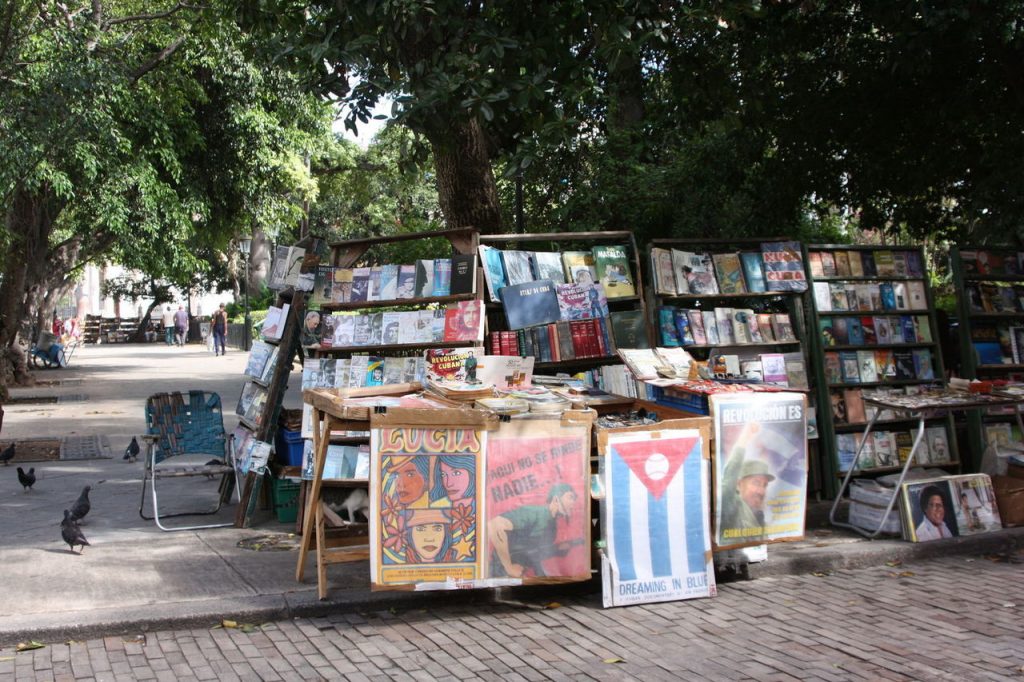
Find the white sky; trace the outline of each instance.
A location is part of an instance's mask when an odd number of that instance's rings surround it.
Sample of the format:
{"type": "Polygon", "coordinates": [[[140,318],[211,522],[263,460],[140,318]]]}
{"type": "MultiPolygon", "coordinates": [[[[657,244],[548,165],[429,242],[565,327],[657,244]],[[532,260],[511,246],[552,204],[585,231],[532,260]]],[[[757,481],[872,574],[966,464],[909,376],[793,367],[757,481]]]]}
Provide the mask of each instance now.
{"type": "MultiPolygon", "coordinates": [[[[362,149],[366,149],[374,136],[384,125],[387,121],[371,119],[365,124],[357,124],[359,133],[357,137],[344,127],[344,110],[341,110],[333,125],[334,132],[342,134],[344,138],[356,142],[362,149]]],[[[372,114],[390,116],[393,101],[389,98],[379,101],[372,114]]]]}

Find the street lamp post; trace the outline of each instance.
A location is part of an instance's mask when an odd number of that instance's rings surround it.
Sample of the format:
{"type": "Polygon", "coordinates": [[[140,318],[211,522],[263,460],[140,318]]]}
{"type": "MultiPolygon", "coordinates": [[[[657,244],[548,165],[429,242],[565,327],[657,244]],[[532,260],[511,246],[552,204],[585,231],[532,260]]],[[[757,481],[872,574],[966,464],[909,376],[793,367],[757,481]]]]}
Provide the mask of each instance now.
{"type": "Polygon", "coordinates": [[[252,240],[248,238],[239,240],[239,250],[243,256],[245,265],[245,271],[243,284],[244,286],[244,340],[243,344],[244,350],[249,351],[251,347],[252,331],[249,303],[249,264],[252,240]]]}

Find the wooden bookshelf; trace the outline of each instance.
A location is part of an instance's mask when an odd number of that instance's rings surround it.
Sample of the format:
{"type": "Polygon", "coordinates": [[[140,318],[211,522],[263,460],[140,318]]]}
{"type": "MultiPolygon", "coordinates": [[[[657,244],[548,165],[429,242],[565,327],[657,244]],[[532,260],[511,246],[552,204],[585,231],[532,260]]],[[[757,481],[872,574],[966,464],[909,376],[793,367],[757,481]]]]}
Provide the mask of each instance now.
{"type": "MultiPolygon", "coordinates": [[[[861,396],[864,390],[889,390],[902,392],[943,382],[945,377],[934,305],[923,250],[919,247],[813,244],[804,246],[809,280],[810,326],[819,405],[818,422],[831,497],[838,489],[837,481],[845,472],[841,465],[841,457],[852,458],[871,413],[865,411],[861,396]]],[[[870,438],[878,439],[882,462],[858,468],[858,472],[869,476],[900,470],[899,451],[918,434],[913,420],[889,419],[877,422],[870,438]]],[[[922,466],[960,466],[952,417],[947,416],[928,421],[927,428],[943,428],[950,457],[935,462],[915,457],[922,466]]]]}
{"type": "MultiPolygon", "coordinates": [[[[589,251],[595,246],[621,245],[625,247],[635,293],[634,295],[607,298],[609,317],[606,321],[610,348],[613,352],[621,341],[614,338],[611,319],[620,311],[639,311],[645,322],[640,342],[650,346],[650,318],[646,303],[639,252],[636,243],[634,233],[627,231],[589,231],[585,232],[563,232],[480,235],[480,245],[502,250],[560,253],[571,251],[589,251]]],[[[535,372],[546,374],[564,372],[572,374],[593,369],[596,377],[604,366],[620,364],[621,360],[613,353],[606,355],[542,361],[535,350],[535,372]]],[[[490,333],[514,331],[509,328],[502,303],[491,300],[485,290],[487,326],[490,333]]],[[[485,341],[485,349],[488,354],[492,354],[489,336],[485,341]]],[[[520,347],[520,355],[525,355],[527,351],[520,347]]],[[[610,391],[610,386],[599,386],[610,391]]]]}
{"type": "MultiPolygon", "coordinates": [[[[1024,379],[1024,347],[1013,340],[1014,329],[1019,327],[1024,338],[1024,301],[1019,297],[1024,296],[1024,249],[1005,245],[965,245],[950,249],[950,263],[956,297],[960,347],[960,375],[966,379],[994,380],[1024,379]]],[[[1005,422],[1008,415],[990,414],[984,410],[973,410],[966,413],[966,433],[969,471],[977,471],[988,440],[986,433],[995,424],[1005,422]]]]}

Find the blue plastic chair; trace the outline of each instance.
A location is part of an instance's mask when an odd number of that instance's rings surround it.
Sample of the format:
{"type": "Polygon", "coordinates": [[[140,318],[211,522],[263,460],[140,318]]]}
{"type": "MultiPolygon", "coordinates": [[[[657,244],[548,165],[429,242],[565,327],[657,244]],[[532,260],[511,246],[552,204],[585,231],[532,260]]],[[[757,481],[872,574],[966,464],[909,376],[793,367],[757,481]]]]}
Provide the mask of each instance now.
{"type": "Polygon", "coordinates": [[[139,513],[143,519],[154,520],[160,529],[166,531],[199,529],[232,526],[232,522],[202,525],[168,527],[161,523],[161,518],[213,514],[218,512],[233,488],[233,470],[230,459],[229,436],[225,433],[220,396],[215,392],[191,391],[187,393],[160,393],[150,396],[145,404],[147,432],[143,437],[147,448],[139,513]],[[221,475],[217,505],[211,509],[160,515],[156,479],[195,476],[211,478],[221,475]],[[153,515],[148,517],[144,512],[147,485],[151,492],[153,515]]]}

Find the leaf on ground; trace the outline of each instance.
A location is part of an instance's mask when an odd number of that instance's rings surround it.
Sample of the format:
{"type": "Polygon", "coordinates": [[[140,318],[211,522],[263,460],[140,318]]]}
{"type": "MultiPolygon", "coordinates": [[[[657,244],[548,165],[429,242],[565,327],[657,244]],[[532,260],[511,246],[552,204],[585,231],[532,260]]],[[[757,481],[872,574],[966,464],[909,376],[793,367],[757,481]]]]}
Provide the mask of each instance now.
{"type": "Polygon", "coordinates": [[[238,623],[233,620],[224,619],[221,623],[222,627],[227,628],[238,628],[238,623]]]}
{"type": "Polygon", "coordinates": [[[1007,608],[1012,608],[1016,606],[1016,604],[1011,602],[1007,602],[1002,604],[1002,607],[1007,608]]]}
{"type": "Polygon", "coordinates": [[[897,567],[902,565],[902,560],[894,560],[885,562],[885,566],[886,565],[890,567],[897,567]]]}
{"type": "Polygon", "coordinates": [[[827,570],[825,571],[815,571],[811,573],[812,576],[817,577],[828,577],[832,575],[832,570],[827,570]]]}
{"type": "Polygon", "coordinates": [[[605,658],[602,662],[606,664],[610,664],[623,663],[626,661],[625,660],[617,657],[611,657],[609,658],[605,658]]]}
{"type": "Polygon", "coordinates": [[[562,605],[558,602],[553,601],[546,604],[544,606],[545,609],[553,609],[560,608],[562,605]]]}
{"type": "Polygon", "coordinates": [[[251,624],[244,623],[238,626],[239,631],[246,633],[250,633],[255,632],[259,630],[259,626],[251,624]]]}
{"type": "Polygon", "coordinates": [[[146,636],[143,634],[136,635],[126,636],[122,638],[122,641],[126,643],[131,643],[146,644],[146,636]]]}
{"type": "Polygon", "coordinates": [[[916,574],[910,571],[903,571],[901,572],[892,572],[888,573],[889,577],[897,578],[910,577],[914,577],[916,574]]]}
{"type": "Polygon", "coordinates": [[[13,656],[4,656],[0,657],[0,662],[1,662],[13,660],[16,658],[13,656]]]}
{"type": "Polygon", "coordinates": [[[26,651],[44,648],[45,646],[44,644],[34,640],[31,640],[27,642],[19,642],[16,646],[16,651],[26,651]]]}

